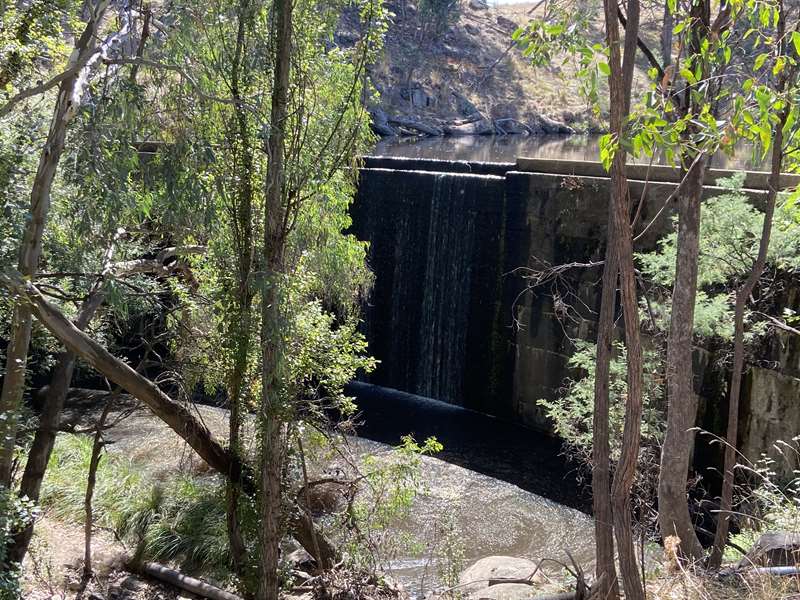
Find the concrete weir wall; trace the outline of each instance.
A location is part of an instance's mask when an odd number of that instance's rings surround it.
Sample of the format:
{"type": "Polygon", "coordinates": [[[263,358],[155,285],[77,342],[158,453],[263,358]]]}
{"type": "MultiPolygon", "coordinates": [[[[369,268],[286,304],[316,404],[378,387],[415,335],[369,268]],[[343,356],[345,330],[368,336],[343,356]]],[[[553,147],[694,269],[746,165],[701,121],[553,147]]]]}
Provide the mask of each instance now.
{"type": "MultiPolygon", "coordinates": [[[[572,351],[571,338],[594,338],[599,302],[601,268],[576,268],[565,271],[558,282],[529,290],[526,269],[603,260],[610,184],[599,164],[568,161],[520,159],[517,164],[482,163],[377,157],[368,157],[360,174],[358,193],[352,210],[354,234],[370,242],[369,261],[377,280],[366,310],[366,330],[372,352],[381,362],[370,382],[517,420],[534,429],[550,432],[550,426],[537,404],[539,398],[554,398],[570,374],[566,362],[572,351]]],[[[766,341],[764,350],[772,367],[751,369],[745,380],[742,408],[742,448],[756,459],[768,440],[790,440],[800,429],[800,344],[789,336],[766,341]]],[[[725,423],[725,374],[715,366],[720,360],[713,352],[698,350],[695,354],[695,388],[700,398],[699,426],[720,433],[725,423]]],[[[640,222],[650,222],[674,191],[677,174],[671,169],[636,167],[629,172],[632,198],[644,198],[640,222]]],[[[650,250],[671,228],[671,205],[637,243],[637,250],[650,250]]],[[[764,176],[750,173],[746,181],[757,205],[764,176]]],[[[712,183],[727,172],[709,174],[707,195],[719,193],[712,183]]],[[[705,451],[696,466],[714,466],[716,460],[705,451]]],[[[797,294],[787,293],[786,306],[800,305],[797,294]]]]}

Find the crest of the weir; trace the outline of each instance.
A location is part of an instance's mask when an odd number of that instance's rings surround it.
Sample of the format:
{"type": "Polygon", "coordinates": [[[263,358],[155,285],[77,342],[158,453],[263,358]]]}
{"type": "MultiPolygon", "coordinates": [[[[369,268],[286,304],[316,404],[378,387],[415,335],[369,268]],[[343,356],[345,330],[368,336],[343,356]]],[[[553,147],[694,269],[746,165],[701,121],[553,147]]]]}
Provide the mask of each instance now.
{"type": "MultiPolygon", "coordinates": [[[[526,292],[526,268],[603,260],[609,192],[607,176],[599,164],[573,161],[523,159],[507,164],[378,157],[367,157],[361,170],[357,197],[353,207],[353,231],[359,238],[370,242],[369,262],[376,278],[366,311],[366,328],[372,354],[381,361],[371,382],[517,420],[534,427],[548,428],[536,400],[554,397],[568,375],[567,360],[573,349],[571,338],[593,339],[599,304],[599,270],[577,268],[565,272],[559,282],[526,292]]],[[[662,207],[681,176],[673,168],[641,166],[629,169],[632,198],[644,197],[640,220],[647,223],[662,207]]],[[[800,357],[791,339],[792,351],[781,350],[780,369],[769,371],[781,394],[799,394],[800,357]]],[[[787,418],[759,424],[747,416],[743,423],[745,438],[770,434],[776,440],[800,430],[800,409],[787,418]]],[[[718,397],[723,380],[705,365],[712,363],[707,355],[696,354],[696,390],[701,396],[718,397]]],[[[640,250],[650,249],[670,229],[672,220],[666,214],[637,242],[640,250]]],[[[708,410],[701,401],[701,424],[713,431],[722,429],[725,410],[708,410]]],[[[749,173],[744,185],[754,190],[765,189],[765,174],[749,173]]],[[[714,180],[730,173],[715,171],[708,174],[707,195],[715,194],[714,180]]],[[[762,402],[745,385],[745,414],[748,400],[762,402]]],[[[753,202],[758,203],[760,191],[752,191],[753,202]]]]}

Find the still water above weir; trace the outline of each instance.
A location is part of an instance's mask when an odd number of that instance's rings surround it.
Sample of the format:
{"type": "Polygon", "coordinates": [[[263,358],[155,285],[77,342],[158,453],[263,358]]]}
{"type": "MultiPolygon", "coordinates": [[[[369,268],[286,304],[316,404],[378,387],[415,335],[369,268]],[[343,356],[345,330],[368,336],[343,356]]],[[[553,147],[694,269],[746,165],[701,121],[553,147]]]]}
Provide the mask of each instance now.
{"type": "MultiPolygon", "coordinates": [[[[598,145],[599,135],[555,135],[533,136],[511,135],[509,136],[476,136],[421,138],[386,138],[379,141],[372,154],[376,156],[385,156],[450,160],[462,160],[480,162],[515,162],[518,157],[529,157],[574,160],[597,161],[599,154],[598,145]]],[[[726,156],[720,153],[711,161],[714,168],[740,169],[754,169],[764,162],[753,156],[750,149],[746,147],[738,148],[733,157],[726,156]]],[[[648,163],[647,159],[643,158],[632,162],[648,163]]]]}

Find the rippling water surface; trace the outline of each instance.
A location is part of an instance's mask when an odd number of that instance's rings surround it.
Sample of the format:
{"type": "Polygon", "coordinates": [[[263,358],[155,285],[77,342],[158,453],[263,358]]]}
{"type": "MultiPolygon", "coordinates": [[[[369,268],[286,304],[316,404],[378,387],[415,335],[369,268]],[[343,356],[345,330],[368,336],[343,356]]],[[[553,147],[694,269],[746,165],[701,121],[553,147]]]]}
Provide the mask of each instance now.
{"type": "MultiPolygon", "coordinates": [[[[508,555],[536,560],[546,558],[568,561],[565,549],[580,563],[587,566],[593,559],[593,528],[590,518],[583,513],[522,489],[514,485],[432,457],[423,457],[422,476],[427,491],[416,498],[410,518],[398,526],[396,533],[410,534],[426,548],[436,547],[442,525],[453,524],[463,546],[465,567],[480,558],[495,555],[508,555]]],[[[394,556],[389,564],[394,575],[413,595],[422,595],[437,580],[437,568],[432,559],[424,555],[394,556]]],[[[390,448],[385,444],[359,438],[356,442],[361,452],[379,453],[390,448]]]]}

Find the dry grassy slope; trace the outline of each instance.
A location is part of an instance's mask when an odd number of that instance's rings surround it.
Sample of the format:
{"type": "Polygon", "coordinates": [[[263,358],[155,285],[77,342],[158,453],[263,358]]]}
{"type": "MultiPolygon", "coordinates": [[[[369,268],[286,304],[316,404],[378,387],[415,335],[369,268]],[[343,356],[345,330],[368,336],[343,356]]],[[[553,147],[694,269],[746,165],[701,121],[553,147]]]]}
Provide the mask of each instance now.
{"type": "MultiPolygon", "coordinates": [[[[463,102],[459,102],[458,95],[465,97],[485,116],[495,119],[511,117],[529,124],[537,122],[537,116],[542,115],[581,128],[592,121],[585,100],[579,95],[574,61],[557,60],[547,67],[533,68],[517,49],[508,50],[514,29],[528,21],[533,4],[517,4],[483,8],[478,0],[462,0],[459,16],[443,35],[431,35],[423,41],[420,22],[414,3],[393,1],[388,6],[395,16],[387,35],[383,60],[372,68],[372,78],[381,94],[382,108],[390,115],[402,115],[433,123],[446,123],[465,116],[463,102]]],[[[658,14],[644,14],[643,35],[657,50],[658,14]]],[[[603,22],[600,11],[588,36],[595,41],[603,40],[603,22]]],[[[646,65],[642,62],[637,79],[639,92],[643,89],[646,65]]]]}

